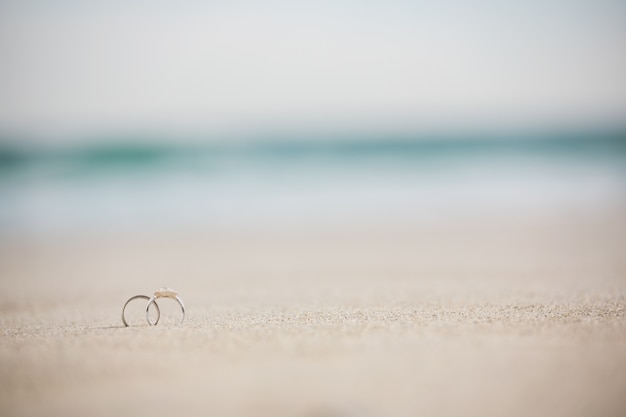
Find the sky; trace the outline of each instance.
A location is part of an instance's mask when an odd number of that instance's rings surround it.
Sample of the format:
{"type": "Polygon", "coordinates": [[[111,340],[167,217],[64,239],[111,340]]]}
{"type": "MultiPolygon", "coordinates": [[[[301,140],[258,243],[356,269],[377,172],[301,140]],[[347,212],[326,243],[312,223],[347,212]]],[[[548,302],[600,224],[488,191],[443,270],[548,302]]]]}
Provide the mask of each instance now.
{"type": "Polygon", "coordinates": [[[129,132],[178,136],[222,137],[273,132],[398,132],[539,127],[598,127],[624,124],[626,117],[626,2],[603,0],[576,1],[546,0],[508,1],[322,1],[317,2],[209,1],[0,1],[0,136],[15,136],[24,140],[61,142],[129,132]]]}

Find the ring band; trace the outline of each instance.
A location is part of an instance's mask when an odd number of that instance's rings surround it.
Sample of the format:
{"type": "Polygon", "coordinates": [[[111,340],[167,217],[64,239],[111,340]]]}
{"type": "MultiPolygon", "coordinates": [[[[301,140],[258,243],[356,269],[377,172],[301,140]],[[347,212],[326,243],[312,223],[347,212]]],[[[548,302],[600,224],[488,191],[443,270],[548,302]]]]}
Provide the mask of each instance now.
{"type": "MultiPolygon", "coordinates": [[[[127,305],[132,301],[136,299],[143,299],[150,300],[150,297],[149,297],[145,295],[136,295],[127,300],[123,307],[122,312],[122,321],[125,327],[129,327],[129,325],[126,320],[125,317],[125,310],[127,305]]],[[[157,310],[158,315],[156,320],[153,325],[157,324],[160,318],[160,309],[157,303],[155,301],[154,304],[157,310]]],[[[148,320],[151,325],[153,323],[148,320]]]]}
{"type": "Polygon", "coordinates": [[[185,309],[184,305],[182,301],[178,296],[178,292],[170,288],[163,287],[158,289],[154,292],[154,296],[150,298],[147,304],[146,309],[146,316],[147,320],[150,325],[156,325],[159,321],[152,322],[149,313],[150,305],[155,304],[156,306],[156,299],[161,298],[169,298],[173,299],[177,301],[182,311],[182,316],[179,324],[181,324],[185,317],[185,309]]]}

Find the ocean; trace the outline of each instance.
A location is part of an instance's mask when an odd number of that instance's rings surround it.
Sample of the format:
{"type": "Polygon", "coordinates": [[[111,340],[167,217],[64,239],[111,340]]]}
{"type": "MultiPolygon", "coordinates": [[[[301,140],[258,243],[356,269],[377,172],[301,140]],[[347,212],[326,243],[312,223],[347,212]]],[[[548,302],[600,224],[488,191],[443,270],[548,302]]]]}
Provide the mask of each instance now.
{"type": "Polygon", "coordinates": [[[0,141],[0,237],[119,233],[161,230],[197,230],[221,232],[249,230],[313,230],[376,225],[395,225],[480,216],[506,216],[556,214],[584,210],[626,208],[626,131],[501,135],[492,134],[353,137],[262,137],[251,140],[167,141],[136,137],[77,142],[72,145],[26,146],[15,141],[0,141]]]}

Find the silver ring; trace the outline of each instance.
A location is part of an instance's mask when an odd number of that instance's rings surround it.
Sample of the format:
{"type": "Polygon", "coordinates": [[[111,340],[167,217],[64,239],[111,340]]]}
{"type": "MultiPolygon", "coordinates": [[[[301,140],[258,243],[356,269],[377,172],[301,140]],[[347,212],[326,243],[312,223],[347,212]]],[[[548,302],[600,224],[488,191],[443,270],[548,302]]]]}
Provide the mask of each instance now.
{"type": "Polygon", "coordinates": [[[179,323],[180,324],[182,323],[185,317],[185,309],[184,305],[182,301],[178,296],[178,292],[170,288],[163,287],[156,290],[153,297],[149,299],[146,308],[146,316],[147,320],[150,325],[156,325],[158,322],[158,320],[153,323],[150,317],[149,312],[150,307],[153,303],[156,305],[156,299],[161,298],[170,298],[176,300],[181,308],[182,312],[182,317],[179,323]]]}
{"type": "MultiPolygon", "coordinates": [[[[122,312],[122,321],[125,327],[129,326],[125,318],[125,310],[127,305],[132,301],[136,299],[143,299],[150,300],[150,297],[149,297],[145,295],[136,295],[127,300],[123,307],[122,312]]],[[[157,324],[160,318],[160,309],[157,303],[155,302],[154,304],[157,310],[158,315],[156,320],[154,323],[155,326],[157,324]]],[[[151,325],[152,323],[148,320],[151,325]]]]}

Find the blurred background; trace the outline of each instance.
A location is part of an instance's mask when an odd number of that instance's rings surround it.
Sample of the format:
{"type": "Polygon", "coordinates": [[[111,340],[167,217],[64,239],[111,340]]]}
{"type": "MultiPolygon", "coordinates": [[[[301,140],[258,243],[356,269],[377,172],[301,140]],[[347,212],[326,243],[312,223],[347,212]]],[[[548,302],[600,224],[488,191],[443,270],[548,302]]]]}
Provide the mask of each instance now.
{"type": "Polygon", "coordinates": [[[378,2],[292,2],[42,1],[0,1],[0,232],[3,237],[104,233],[152,230],[291,230],[348,227],[390,222],[398,224],[452,216],[514,216],[623,206],[626,194],[626,3],[612,0],[580,1],[378,2]]]}
{"type": "Polygon", "coordinates": [[[152,415],[287,416],[529,416],[625,416],[626,363],[626,3],[622,0],[330,1],[0,0],[0,386],[0,410],[11,416],[152,415]],[[130,304],[126,316],[132,326],[124,329],[119,314],[125,300],[162,286],[178,289],[188,309],[184,324],[176,327],[181,312],[172,300],[159,300],[163,315],[158,327],[147,327],[142,303],[130,304]]]}

